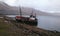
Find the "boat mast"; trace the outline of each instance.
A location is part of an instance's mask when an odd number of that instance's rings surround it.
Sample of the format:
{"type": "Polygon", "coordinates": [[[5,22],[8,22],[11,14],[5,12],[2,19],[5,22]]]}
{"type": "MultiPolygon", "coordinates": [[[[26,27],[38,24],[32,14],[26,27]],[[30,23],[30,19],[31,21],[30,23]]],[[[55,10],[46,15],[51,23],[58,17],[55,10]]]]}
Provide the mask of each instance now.
{"type": "Polygon", "coordinates": [[[32,8],[31,15],[32,17],[33,15],[33,10],[32,8]]]}
{"type": "Polygon", "coordinates": [[[32,10],[32,14],[31,14],[33,17],[33,8],[32,10]]]}
{"type": "Polygon", "coordinates": [[[35,19],[36,17],[36,12],[35,14],[35,19]]]}
{"type": "Polygon", "coordinates": [[[33,17],[33,10],[32,8],[32,12],[30,16],[31,17],[33,17]]]}
{"type": "Polygon", "coordinates": [[[19,8],[20,16],[22,16],[22,13],[20,5],[19,8]]]}

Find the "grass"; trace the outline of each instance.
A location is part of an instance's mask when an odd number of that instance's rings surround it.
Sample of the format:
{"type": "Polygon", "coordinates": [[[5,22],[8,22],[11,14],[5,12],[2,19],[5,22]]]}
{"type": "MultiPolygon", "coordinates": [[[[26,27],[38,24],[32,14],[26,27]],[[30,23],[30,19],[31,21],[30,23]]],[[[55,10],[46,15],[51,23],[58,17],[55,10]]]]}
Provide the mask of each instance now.
{"type": "Polygon", "coordinates": [[[9,25],[6,24],[3,19],[0,19],[0,36],[7,36],[8,33],[7,30],[9,26],[9,25]]]}
{"type": "MultiPolygon", "coordinates": [[[[23,30],[16,27],[15,25],[12,24],[12,23],[9,23],[8,22],[6,23],[6,22],[4,22],[5,20],[4,19],[0,19],[0,36],[26,36],[25,34],[27,33],[23,33],[23,30]]],[[[45,35],[48,36],[49,35],[49,36],[52,36],[51,34],[53,34],[53,36],[60,36],[60,33],[54,33],[55,32],[49,31],[47,30],[45,31],[45,30],[41,30],[41,32],[40,32],[41,34],[40,34],[41,36],[45,36],[45,35]],[[49,34],[46,34],[48,32],[49,34]],[[46,33],[45,33],[46,32],[46,33]]],[[[33,36],[36,36],[36,34],[34,33],[31,36],[33,35],[33,36]]],[[[36,30],[36,29],[35,29],[36,30]]]]}
{"type": "MultiPolygon", "coordinates": [[[[18,34],[17,33],[19,33],[17,32],[18,29],[14,30],[15,27],[12,25],[12,23],[6,23],[6,22],[4,22],[5,20],[4,19],[0,19],[0,36],[17,36],[18,34]],[[16,33],[17,32],[17,33],[16,33]]],[[[19,30],[19,31],[21,31],[19,30]]]]}

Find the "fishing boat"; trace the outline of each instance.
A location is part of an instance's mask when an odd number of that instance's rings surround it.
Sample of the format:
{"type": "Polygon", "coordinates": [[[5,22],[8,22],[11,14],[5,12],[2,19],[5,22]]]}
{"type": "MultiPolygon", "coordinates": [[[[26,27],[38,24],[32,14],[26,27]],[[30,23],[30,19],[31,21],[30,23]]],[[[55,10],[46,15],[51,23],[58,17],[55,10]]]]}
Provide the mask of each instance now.
{"type": "Polygon", "coordinates": [[[17,22],[24,23],[30,25],[37,26],[38,22],[38,19],[36,17],[36,12],[34,17],[33,12],[32,10],[32,14],[28,17],[22,16],[22,12],[20,7],[20,16],[16,16],[15,18],[17,22]]]}

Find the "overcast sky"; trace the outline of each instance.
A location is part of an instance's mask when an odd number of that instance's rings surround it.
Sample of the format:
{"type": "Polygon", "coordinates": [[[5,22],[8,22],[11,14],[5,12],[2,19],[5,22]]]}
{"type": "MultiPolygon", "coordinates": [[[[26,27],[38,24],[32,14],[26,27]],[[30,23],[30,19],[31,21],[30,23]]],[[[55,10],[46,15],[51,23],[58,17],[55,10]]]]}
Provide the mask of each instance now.
{"type": "Polygon", "coordinates": [[[12,6],[19,6],[17,5],[28,7],[32,7],[37,9],[40,10],[47,12],[54,13],[60,13],[60,0],[0,0],[3,1],[12,6]]]}

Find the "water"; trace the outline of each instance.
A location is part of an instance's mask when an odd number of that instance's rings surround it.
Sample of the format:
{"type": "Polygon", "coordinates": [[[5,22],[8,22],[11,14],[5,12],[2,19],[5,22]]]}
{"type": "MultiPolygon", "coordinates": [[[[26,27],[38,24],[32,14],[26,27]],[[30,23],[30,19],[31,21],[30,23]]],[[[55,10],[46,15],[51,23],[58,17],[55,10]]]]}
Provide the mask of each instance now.
{"type": "MultiPolygon", "coordinates": [[[[38,20],[38,26],[36,27],[42,28],[48,30],[53,30],[51,31],[55,30],[60,31],[60,17],[56,16],[37,16],[38,20]]],[[[14,19],[16,15],[6,15],[10,17],[11,17],[15,20],[16,19],[14,19]]]]}
{"type": "Polygon", "coordinates": [[[38,16],[38,27],[49,30],[53,30],[51,31],[55,30],[60,31],[60,17],[55,17],[57,16],[53,17],[55,16],[38,16]]]}

